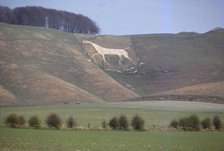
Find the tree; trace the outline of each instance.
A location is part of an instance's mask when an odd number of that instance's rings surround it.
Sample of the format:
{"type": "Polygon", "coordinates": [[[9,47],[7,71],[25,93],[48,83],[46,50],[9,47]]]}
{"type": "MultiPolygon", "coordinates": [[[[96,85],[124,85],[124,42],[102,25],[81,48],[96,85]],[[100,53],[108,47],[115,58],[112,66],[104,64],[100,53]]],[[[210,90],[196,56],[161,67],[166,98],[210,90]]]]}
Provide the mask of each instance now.
{"type": "Polygon", "coordinates": [[[143,130],[144,128],[144,121],[139,115],[135,115],[132,119],[132,127],[136,130],[143,130]]]}
{"type": "Polygon", "coordinates": [[[104,129],[108,127],[108,124],[106,120],[103,120],[101,124],[102,125],[102,129],[103,127],[104,129]]]}
{"type": "Polygon", "coordinates": [[[51,28],[59,30],[66,32],[77,33],[92,34],[96,34],[100,32],[99,28],[94,21],[87,17],[82,15],[69,12],[52,9],[47,9],[47,8],[31,6],[23,7],[18,7],[12,10],[10,8],[6,7],[0,6],[0,22],[2,22],[20,25],[25,25],[42,27],[51,28]]]}
{"type": "Polygon", "coordinates": [[[200,130],[200,121],[197,115],[191,115],[191,116],[180,119],[179,124],[180,122],[180,126],[184,129],[182,130],[191,131],[196,131],[200,130]]]}
{"type": "Polygon", "coordinates": [[[15,128],[18,127],[19,119],[18,120],[18,115],[15,113],[10,114],[7,118],[6,117],[5,123],[7,127],[15,128]]]}
{"type": "Polygon", "coordinates": [[[53,128],[60,129],[62,126],[62,121],[60,117],[58,117],[60,116],[54,113],[53,113],[49,115],[46,120],[46,124],[47,124],[49,128],[53,128]]]}
{"type": "Polygon", "coordinates": [[[33,116],[29,118],[28,122],[30,127],[38,129],[41,128],[41,123],[40,119],[36,116],[33,116]]]}
{"type": "Polygon", "coordinates": [[[220,117],[216,115],[213,119],[213,124],[216,130],[217,128],[217,130],[220,129],[221,129],[222,125],[222,123],[220,117]]]}
{"type": "Polygon", "coordinates": [[[77,126],[77,122],[72,116],[68,118],[67,121],[67,128],[73,128],[77,126]]]}
{"type": "Polygon", "coordinates": [[[119,122],[118,120],[119,124],[119,128],[121,129],[128,130],[129,125],[128,122],[127,117],[125,115],[121,115],[119,118],[119,122]]]}
{"type": "Polygon", "coordinates": [[[26,121],[24,116],[20,115],[19,117],[18,115],[18,127],[23,128],[21,127],[25,127],[25,125],[26,121]]]}
{"type": "Polygon", "coordinates": [[[171,127],[174,128],[178,128],[180,124],[178,120],[172,120],[170,124],[171,127]]]}
{"type": "Polygon", "coordinates": [[[117,117],[113,117],[109,122],[109,126],[113,129],[117,129],[119,127],[119,123],[117,117]]]}
{"type": "Polygon", "coordinates": [[[16,113],[12,113],[6,118],[5,123],[7,127],[16,128],[26,127],[25,126],[25,120],[24,116],[20,115],[17,115],[16,113]]]}
{"type": "Polygon", "coordinates": [[[201,125],[203,129],[210,129],[212,124],[211,121],[211,119],[210,118],[206,118],[201,121],[201,125]]]}

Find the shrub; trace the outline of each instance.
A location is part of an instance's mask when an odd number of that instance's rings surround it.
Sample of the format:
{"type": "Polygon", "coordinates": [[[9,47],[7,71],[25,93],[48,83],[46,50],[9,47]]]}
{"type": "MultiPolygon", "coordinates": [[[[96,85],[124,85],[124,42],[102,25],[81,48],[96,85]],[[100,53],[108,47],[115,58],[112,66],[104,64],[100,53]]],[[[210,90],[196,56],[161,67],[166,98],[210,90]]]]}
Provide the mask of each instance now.
{"type": "Polygon", "coordinates": [[[18,127],[21,127],[19,128],[24,127],[25,127],[25,121],[26,123],[25,118],[25,117],[21,115],[19,116],[18,117],[18,127]]]}
{"type": "Polygon", "coordinates": [[[25,120],[24,116],[21,116],[20,114],[20,116],[15,113],[10,114],[7,118],[6,117],[5,123],[7,127],[16,128],[21,127],[19,128],[24,127],[25,127],[25,120]]]}
{"type": "Polygon", "coordinates": [[[18,127],[19,119],[18,120],[18,115],[14,113],[11,114],[6,118],[5,123],[7,127],[15,128],[18,127]]]}
{"type": "Polygon", "coordinates": [[[201,125],[203,129],[210,129],[212,124],[211,121],[211,119],[210,118],[206,118],[201,121],[201,125]]]}
{"type": "Polygon", "coordinates": [[[200,130],[200,121],[197,115],[191,115],[191,116],[180,119],[179,124],[180,122],[180,126],[184,129],[182,130],[191,131],[196,131],[200,130]]]}
{"type": "Polygon", "coordinates": [[[180,124],[179,125],[179,121],[175,120],[172,120],[170,124],[171,127],[174,128],[178,128],[180,124]]]}
{"type": "Polygon", "coordinates": [[[140,116],[136,115],[132,118],[132,127],[136,130],[143,130],[144,128],[144,121],[140,116]]]}
{"type": "Polygon", "coordinates": [[[77,126],[77,122],[72,116],[68,118],[66,124],[67,122],[67,128],[73,128],[77,126]]]}
{"type": "Polygon", "coordinates": [[[107,129],[108,124],[106,120],[103,120],[101,124],[103,126],[101,127],[105,129],[106,127],[107,129]]]}
{"type": "Polygon", "coordinates": [[[128,130],[129,125],[128,122],[127,117],[125,115],[121,115],[119,118],[119,122],[118,120],[119,124],[119,128],[121,129],[128,130]]]}
{"type": "Polygon", "coordinates": [[[216,130],[217,128],[217,130],[221,128],[222,125],[220,117],[216,115],[213,119],[213,124],[215,128],[216,130]]]}
{"type": "Polygon", "coordinates": [[[41,128],[41,123],[40,119],[36,116],[31,116],[33,117],[30,117],[28,122],[30,127],[38,129],[41,128]]]}
{"type": "Polygon", "coordinates": [[[109,124],[110,128],[115,129],[117,129],[119,127],[119,123],[117,117],[113,117],[109,122],[109,124]]]}
{"type": "Polygon", "coordinates": [[[53,113],[49,115],[46,120],[46,123],[49,128],[53,128],[60,129],[62,126],[62,120],[61,119],[57,114],[53,113]]]}

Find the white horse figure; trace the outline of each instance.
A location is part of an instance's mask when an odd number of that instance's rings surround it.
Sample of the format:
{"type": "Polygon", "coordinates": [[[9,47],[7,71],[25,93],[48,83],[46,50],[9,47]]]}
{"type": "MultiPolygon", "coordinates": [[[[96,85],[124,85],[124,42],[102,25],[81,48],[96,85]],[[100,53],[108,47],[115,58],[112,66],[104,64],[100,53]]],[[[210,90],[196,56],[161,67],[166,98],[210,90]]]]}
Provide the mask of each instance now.
{"type": "MultiPolygon", "coordinates": [[[[96,56],[95,55],[99,54],[102,55],[104,62],[105,64],[106,62],[105,55],[118,55],[120,59],[119,62],[119,64],[121,64],[122,56],[123,56],[131,61],[132,61],[130,57],[128,55],[127,51],[124,49],[117,49],[105,48],[98,45],[92,42],[85,40],[83,40],[83,43],[87,44],[91,44],[95,49],[98,52],[94,54],[93,53],[92,58],[96,56]]],[[[127,48],[125,49],[130,49],[128,48],[127,48]]]]}

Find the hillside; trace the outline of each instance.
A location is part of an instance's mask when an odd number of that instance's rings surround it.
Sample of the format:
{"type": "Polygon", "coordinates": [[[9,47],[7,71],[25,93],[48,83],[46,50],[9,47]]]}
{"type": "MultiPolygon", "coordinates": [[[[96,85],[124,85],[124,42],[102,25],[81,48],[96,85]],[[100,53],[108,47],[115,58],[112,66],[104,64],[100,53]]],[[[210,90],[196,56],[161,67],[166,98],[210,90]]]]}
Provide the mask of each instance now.
{"type": "MultiPolygon", "coordinates": [[[[162,93],[164,91],[175,90],[181,88],[202,84],[208,85],[212,83],[223,90],[224,86],[218,83],[224,81],[224,29],[220,29],[216,30],[213,30],[203,34],[193,33],[166,34],[138,35],[132,36],[132,46],[136,53],[136,57],[140,60],[142,66],[137,68],[138,72],[135,74],[110,72],[113,78],[114,78],[141,95],[146,96],[162,93]]],[[[200,93],[200,95],[211,96],[219,96],[223,97],[223,93],[211,87],[206,87],[206,91],[196,91],[192,94],[200,93]]]]}
{"type": "Polygon", "coordinates": [[[50,29],[33,27],[19,26],[4,24],[0,24],[0,103],[1,105],[28,104],[44,104],[74,102],[90,102],[117,101],[133,99],[140,97],[149,96],[154,97],[164,95],[173,95],[177,98],[185,97],[189,95],[199,96],[209,103],[210,97],[223,99],[224,81],[224,29],[218,27],[204,34],[183,32],[176,34],[157,34],[120,36],[72,34],[62,32],[50,29]]]}
{"type": "Polygon", "coordinates": [[[1,97],[0,105],[27,104],[46,104],[53,103],[78,102],[94,102],[122,100],[125,98],[129,98],[136,97],[137,95],[121,85],[88,60],[84,54],[82,46],[75,35],[61,32],[49,29],[10,25],[6,24],[0,24],[0,91],[1,97]]]}

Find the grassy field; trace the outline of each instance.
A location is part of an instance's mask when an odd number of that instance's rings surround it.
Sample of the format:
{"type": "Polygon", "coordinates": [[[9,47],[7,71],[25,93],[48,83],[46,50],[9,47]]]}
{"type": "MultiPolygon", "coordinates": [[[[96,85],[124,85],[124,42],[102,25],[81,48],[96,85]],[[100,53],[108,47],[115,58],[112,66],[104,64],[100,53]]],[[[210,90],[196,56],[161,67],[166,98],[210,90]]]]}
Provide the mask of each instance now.
{"type": "Polygon", "coordinates": [[[46,151],[44,150],[51,151],[106,151],[151,151],[149,150],[156,151],[223,151],[224,149],[223,141],[224,137],[224,132],[165,132],[153,131],[141,132],[105,131],[89,131],[51,130],[39,130],[19,129],[15,129],[1,128],[0,131],[1,132],[0,139],[0,151],[46,151]]]}
{"type": "Polygon", "coordinates": [[[108,120],[114,116],[118,116],[124,113],[130,120],[136,113],[145,118],[146,128],[149,129],[154,125],[158,128],[162,128],[167,127],[172,119],[176,119],[193,114],[197,114],[201,119],[205,117],[211,117],[211,118],[215,115],[219,115],[224,122],[224,105],[221,104],[198,103],[194,102],[162,101],[144,101],[140,102],[132,102],[98,103],[89,103],[77,105],[78,104],[54,105],[37,106],[7,107],[0,107],[0,126],[4,126],[3,122],[6,116],[11,113],[17,113],[24,116],[28,118],[34,115],[39,116],[42,121],[43,126],[45,119],[50,113],[58,113],[65,122],[68,117],[74,116],[78,122],[79,126],[83,127],[87,127],[89,122],[92,128],[97,128],[101,127],[101,122],[104,120],[108,120]]]}
{"type": "Polygon", "coordinates": [[[219,115],[224,122],[224,105],[203,103],[189,102],[144,101],[145,102],[132,102],[85,104],[76,105],[76,104],[59,105],[18,107],[0,107],[0,151],[37,151],[42,150],[55,151],[59,150],[68,151],[107,151],[143,151],[147,150],[160,151],[166,150],[167,151],[224,151],[224,146],[223,142],[224,138],[224,131],[194,132],[172,131],[161,131],[168,127],[170,121],[175,118],[177,119],[189,115],[194,114],[198,115],[202,120],[205,117],[212,117],[215,115],[219,115]],[[88,122],[94,130],[70,130],[66,129],[62,130],[56,130],[44,129],[40,130],[26,129],[12,129],[4,127],[4,117],[13,112],[23,115],[28,119],[31,115],[37,115],[41,118],[43,126],[46,116],[53,112],[58,113],[62,118],[64,122],[71,115],[75,117],[79,123],[79,127],[87,127],[88,122]],[[148,131],[141,132],[129,131],[115,131],[107,130],[105,131],[95,130],[100,128],[102,119],[109,120],[111,117],[126,114],[129,120],[130,120],[133,115],[138,114],[144,118],[148,131]],[[155,130],[151,127],[154,125],[156,126],[155,130]]]}

